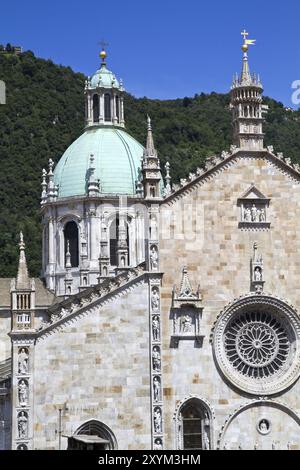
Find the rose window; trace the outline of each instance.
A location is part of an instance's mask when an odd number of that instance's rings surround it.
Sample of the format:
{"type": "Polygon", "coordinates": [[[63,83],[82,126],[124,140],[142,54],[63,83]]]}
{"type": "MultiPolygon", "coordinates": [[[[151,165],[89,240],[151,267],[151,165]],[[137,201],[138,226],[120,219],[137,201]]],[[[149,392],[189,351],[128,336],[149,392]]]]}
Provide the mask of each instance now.
{"type": "Polygon", "coordinates": [[[263,396],[278,393],[292,385],[298,378],[300,374],[300,316],[294,308],[280,299],[264,294],[251,293],[241,297],[224,309],[216,321],[213,332],[212,340],[214,357],[219,371],[232,386],[251,394],[263,396]]]}
{"type": "Polygon", "coordinates": [[[230,322],[225,333],[225,350],[228,358],[233,367],[241,373],[249,377],[262,378],[272,375],[282,368],[288,357],[290,348],[287,332],[283,326],[274,316],[260,312],[239,315],[239,316],[230,322]]]}

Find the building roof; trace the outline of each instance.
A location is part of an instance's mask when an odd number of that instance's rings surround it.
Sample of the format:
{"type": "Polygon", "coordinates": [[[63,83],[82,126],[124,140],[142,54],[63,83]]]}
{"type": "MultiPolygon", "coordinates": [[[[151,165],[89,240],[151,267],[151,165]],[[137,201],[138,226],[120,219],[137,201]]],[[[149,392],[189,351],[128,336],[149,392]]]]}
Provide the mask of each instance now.
{"type": "Polygon", "coordinates": [[[70,146],[65,152],[54,170],[54,183],[59,186],[58,198],[87,195],[87,184],[89,173],[90,155],[94,154],[95,178],[100,180],[100,193],[111,194],[123,194],[132,195],[136,194],[136,182],[138,178],[138,169],[141,165],[141,159],[144,149],[142,145],[122,129],[111,127],[97,127],[88,129],[74,142],[70,146]]]}
{"type": "Polygon", "coordinates": [[[115,75],[111,71],[106,68],[106,64],[104,61],[101,65],[100,69],[99,69],[94,73],[90,79],[90,83],[91,87],[95,87],[114,88],[120,88],[120,85],[115,75]]]}
{"type": "MultiPolygon", "coordinates": [[[[54,294],[46,288],[41,279],[35,278],[36,303],[36,307],[40,307],[49,306],[56,302],[56,298],[54,294]]],[[[10,308],[11,303],[10,292],[11,282],[14,278],[0,278],[0,307],[6,307],[10,308]]]]}

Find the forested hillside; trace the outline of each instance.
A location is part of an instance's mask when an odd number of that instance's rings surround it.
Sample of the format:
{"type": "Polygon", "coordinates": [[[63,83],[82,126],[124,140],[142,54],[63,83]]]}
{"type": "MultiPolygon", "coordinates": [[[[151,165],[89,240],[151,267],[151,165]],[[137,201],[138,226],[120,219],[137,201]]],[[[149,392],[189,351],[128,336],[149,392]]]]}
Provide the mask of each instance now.
{"type": "MultiPolygon", "coordinates": [[[[18,56],[11,54],[0,54],[0,79],[5,81],[7,89],[7,104],[0,107],[0,277],[16,275],[18,254],[17,245],[20,228],[24,231],[30,275],[38,276],[41,268],[41,229],[39,207],[41,188],[41,171],[50,157],[56,162],[65,150],[83,131],[84,119],[84,104],[83,99],[84,75],[72,72],[71,68],[57,65],[50,61],[36,58],[32,52],[27,52],[18,56]]],[[[229,109],[229,95],[213,93],[204,95],[199,89],[199,94],[181,99],[160,101],[145,98],[137,99],[127,93],[125,105],[127,131],[144,144],[146,131],[146,114],[150,115],[153,123],[155,142],[162,164],[169,160],[171,164],[173,182],[185,176],[203,162],[206,156],[230,147],[231,139],[231,117],[229,109]]],[[[277,151],[281,151],[295,161],[300,161],[300,111],[285,110],[282,104],[267,98],[266,102],[270,108],[265,126],[266,136],[266,144],[272,144],[277,151]]],[[[130,90],[130,82],[126,86],[130,90]]]]}

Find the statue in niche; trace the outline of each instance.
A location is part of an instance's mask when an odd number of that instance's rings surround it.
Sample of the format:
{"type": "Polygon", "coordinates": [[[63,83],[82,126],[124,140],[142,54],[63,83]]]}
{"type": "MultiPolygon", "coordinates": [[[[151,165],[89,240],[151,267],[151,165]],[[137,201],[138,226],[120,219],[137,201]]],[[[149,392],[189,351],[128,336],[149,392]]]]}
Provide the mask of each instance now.
{"type": "Polygon", "coordinates": [[[251,210],[249,206],[248,205],[245,209],[244,214],[244,221],[247,222],[251,222],[251,210]]]}
{"type": "Polygon", "coordinates": [[[18,425],[18,437],[21,438],[27,438],[28,434],[28,420],[27,416],[23,410],[22,412],[20,412],[17,419],[18,425]]]}
{"type": "Polygon", "coordinates": [[[156,312],[159,311],[160,299],[159,290],[157,287],[153,287],[151,293],[151,307],[152,311],[156,312]]]}
{"type": "Polygon", "coordinates": [[[28,362],[29,356],[26,349],[22,347],[18,355],[18,371],[20,374],[24,374],[28,373],[28,362]]]}
{"type": "Polygon", "coordinates": [[[252,222],[256,222],[257,220],[257,209],[255,205],[256,204],[253,204],[251,210],[251,220],[252,222]]]}
{"type": "Polygon", "coordinates": [[[161,366],[161,360],[160,351],[158,347],[154,347],[153,349],[152,356],[153,364],[153,368],[155,371],[159,371],[161,366]]]}
{"type": "Polygon", "coordinates": [[[21,380],[18,385],[18,390],[19,402],[20,406],[25,406],[27,405],[28,397],[28,387],[25,381],[23,380],[21,380]]]}
{"type": "Polygon", "coordinates": [[[161,411],[159,407],[156,407],[154,410],[154,429],[156,433],[161,433],[162,431],[162,420],[161,411]]]}
{"type": "Polygon", "coordinates": [[[156,315],[155,315],[152,320],[152,330],[153,340],[155,341],[159,340],[160,336],[160,326],[159,317],[156,315]]]}
{"type": "Polygon", "coordinates": [[[260,212],[260,222],[265,222],[266,219],[265,210],[263,207],[260,212]]]}
{"type": "Polygon", "coordinates": [[[157,219],[155,215],[152,215],[150,221],[150,236],[152,240],[157,240],[158,236],[157,223],[157,219]]]}
{"type": "Polygon", "coordinates": [[[187,333],[191,332],[192,328],[192,318],[190,315],[186,314],[180,318],[180,332],[183,333],[187,333]]]}
{"type": "Polygon", "coordinates": [[[152,270],[157,270],[158,268],[158,251],[156,246],[154,245],[152,245],[150,251],[150,266],[152,270]]]}
{"type": "Polygon", "coordinates": [[[156,375],[153,380],[153,389],[154,401],[159,401],[161,396],[161,385],[160,380],[156,375]]]}
{"type": "Polygon", "coordinates": [[[156,438],[158,439],[155,439],[154,444],[154,450],[162,450],[163,446],[162,448],[162,442],[160,438],[156,438]]]}
{"type": "Polygon", "coordinates": [[[208,433],[205,429],[204,431],[204,438],[203,436],[204,444],[203,442],[204,446],[204,450],[209,450],[210,448],[210,442],[208,433]]]}
{"type": "Polygon", "coordinates": [[[266,419],[262,419],[259,423],[258,428],[260,432],[260,433],[265,434],[267,434],[269,430],[270,427],[268,421],[266,419]]]}
{"type": "Polygon", "coordinates": [[[254,280],[257,281],[262,281],[262,273],[261,268],[257,266],[254,271],[254,280]]]}

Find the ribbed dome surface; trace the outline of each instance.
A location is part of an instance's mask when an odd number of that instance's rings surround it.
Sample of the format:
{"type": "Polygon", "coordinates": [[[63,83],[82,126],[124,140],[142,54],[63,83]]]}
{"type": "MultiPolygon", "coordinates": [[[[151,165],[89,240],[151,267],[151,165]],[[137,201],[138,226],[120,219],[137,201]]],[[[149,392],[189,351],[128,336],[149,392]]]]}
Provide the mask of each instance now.
{"type": "Polygon", "coordinates": [[[86,195],[87,181],[89,166],[90,154],[94,154],[95,172],[95,176],[100,179],[100,189],[101,193],[112,194],[125,194],[132,195],[136,193],[136,181],[138,177],[138,169],[141,165],[141,158],[143,154],[143,146],[123,130],[118,128],[98,127],[86,130],[65,152],[55,168],[54,175],[55,184],[59,185],[58,198],[66,197],[86,195]]]}

